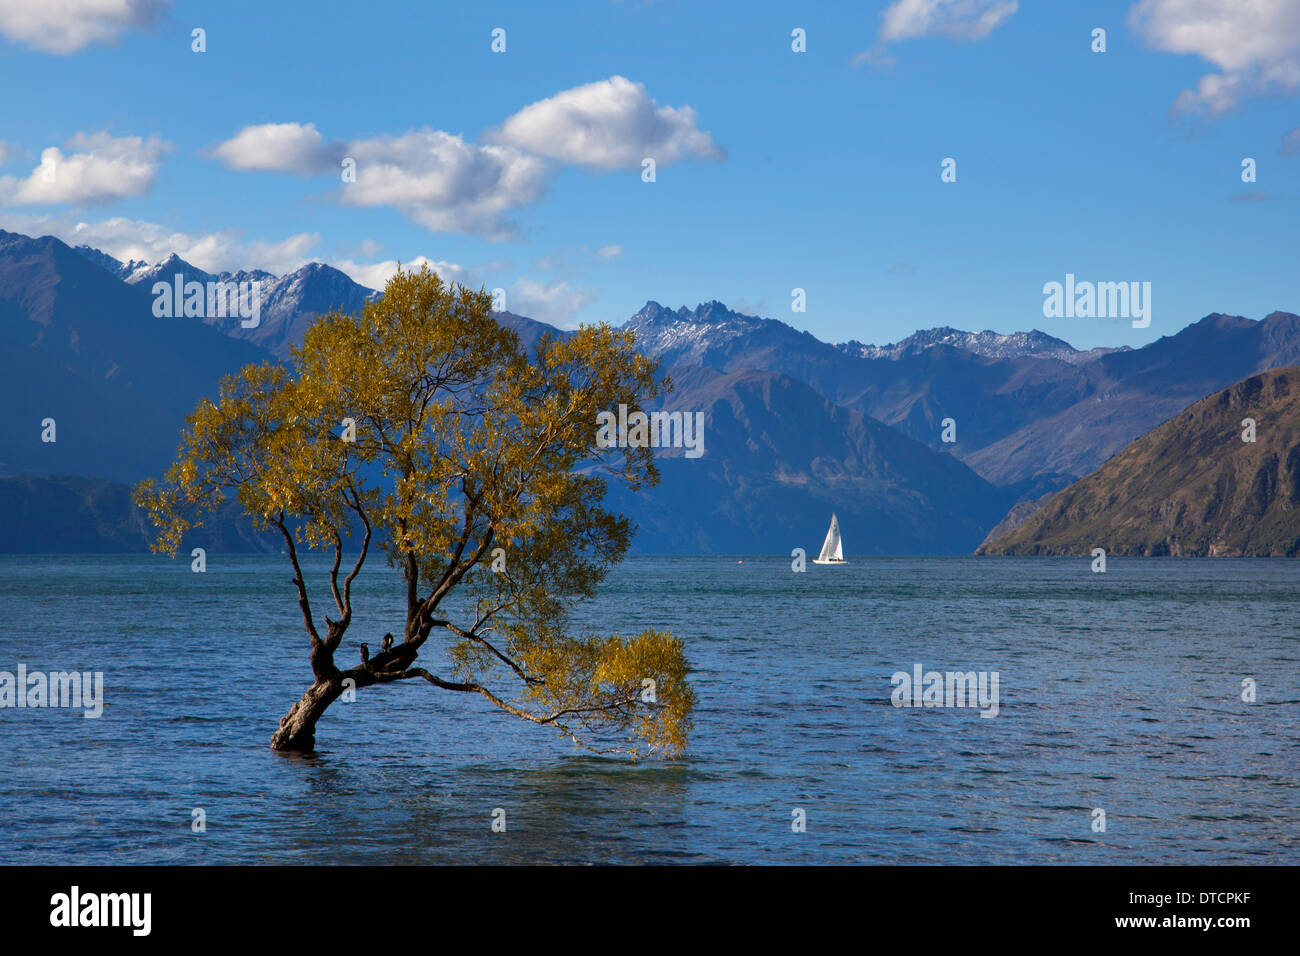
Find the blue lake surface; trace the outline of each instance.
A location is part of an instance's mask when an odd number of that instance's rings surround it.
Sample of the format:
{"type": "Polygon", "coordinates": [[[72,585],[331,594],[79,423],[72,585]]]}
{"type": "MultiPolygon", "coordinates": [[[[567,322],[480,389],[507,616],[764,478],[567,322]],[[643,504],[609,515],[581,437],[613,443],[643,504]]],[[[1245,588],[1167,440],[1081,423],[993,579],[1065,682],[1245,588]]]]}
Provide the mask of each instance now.
{"type": "MultiPolygon", "coordinates": [[[[789,557],[632,557],[614,571],[597,598],[574,614],[578,629],[628,635],[652,627],[671,630],[685,641],[698,702],[689,752],[679,761],[636,761],[587,755],[550,728],[526,724],[475,696],[439,691],[422,682],[362,690],[354,704],[335,703],[317,729],[319,753],[310,759],[272,753],[268,736],[310,681],[305,637],[284,557],[209,555],[206,574],[191,573],[188,561],[145,556],[0,556],[0,671],[103,671],[106,703],[97,721],[72,710],[0,709],[0,863],[289,863],[926,863],[1300,863],[1300,564],[1279,560],[1111,559],[1106,574],[1091,574],[1090,559],[867,558],[792,574],[789,557]],[[990,720],[974,710],[894,707],[890,675],[918,663],[927,670],[998,671],[1001,712],[990,720]],[[206,811],[207,833],[190,831],[195,807],[206,811]],[[507,832],[491,831],[493,808],[506,810],[507,832]],[[1257,702],[1241,700],[1243,678],[1257,681],[1257,702]],[[807,832],[791,832],[795,807],[807,813],[807,832]],[[1093,832],[1094,808],[1106,811],[1106,832],[1093,832]]],[[[381,562],[358,581],[358,612],[340,661],[401,623],[402,581],[381,562]]],[[[433,639],[420,660],[437,674],[452,675],[433,639]]],[[[323,564],[313,561],[308,580],[321,585],[323,564]]]]}

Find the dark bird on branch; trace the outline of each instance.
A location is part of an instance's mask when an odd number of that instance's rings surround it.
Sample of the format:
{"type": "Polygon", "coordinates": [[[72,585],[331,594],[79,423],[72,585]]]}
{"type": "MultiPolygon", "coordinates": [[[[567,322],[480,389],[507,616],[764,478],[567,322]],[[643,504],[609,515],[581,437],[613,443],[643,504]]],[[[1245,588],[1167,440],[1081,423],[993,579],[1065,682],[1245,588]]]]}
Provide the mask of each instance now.
{"type": "Polygon", "coordinates": [[[360,656],[363,665],[368,665],[369,661],[369,651],[368,646],[365,642],[360,645],[360,656]]]}
{"type": "Polygon", "coordinates": [[[387,652],[391,650],[394,642],[394,638],[391,632],[384,635],[381,644],[381,652],[387,652]]]}

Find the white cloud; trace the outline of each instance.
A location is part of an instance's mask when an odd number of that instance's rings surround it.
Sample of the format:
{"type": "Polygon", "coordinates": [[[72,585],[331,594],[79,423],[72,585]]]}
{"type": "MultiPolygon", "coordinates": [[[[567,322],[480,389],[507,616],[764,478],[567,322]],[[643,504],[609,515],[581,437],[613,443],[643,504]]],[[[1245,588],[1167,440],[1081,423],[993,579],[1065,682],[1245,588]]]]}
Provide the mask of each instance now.
{"type": "Polygon", "coordinates": [[[887,44],[909,39],[933,36],[971,42],[982,39],[1017,12],[1019,4],[1014,0],[895,0],[881,15],[881,26],[875,46],[854,58],[854,64],[864,61],[889,62],[883,50],[887,44]]]}
{"type": "Polygon", "coordinates": [[[320,244],[320,235],[316,233],[299,233],[278,241],[257,240],[229,242],[214,250],[214,257],[219,256],[228,262],[243,263],[234,269],[229,264],[221,268],[236,271],[240,268],[254,268],[261,269],[280,275],[293,271],[310,261],[315,261],[320,258],[309,253],[320,244]]]}
{"type": "Polygon", "coordinates": [[[1282,153],[1289,156],[1300,155],[1300,127],[1297,127],[1284,134],[1282,146],[1282,153]]]}
{"type": "Polygon", "coordinates": [[[65,153],[57,147],[45,148],[41,154],[41,162],[24,181],[11,176],[0,178],[0,195],[13,205],[63,203],[103,204],[124,198],[146,195],[152,187],[164,153],[172,147],[155,136],[145,140],[139,137],[113,137],[106,132],[77,133],[63,145],[71,152],[65,153]]]}
{"type": "Polygon", "coordinates": [[[229,168],[244,171],[264,171],[296,173],[302,175],[315,175],[337,167],[343,153],[342,144],[326,144],[314,124],[281,123],[246,126],[232,138],[219,144],[210,151],[229,168]]]}
{"type": "Polygon", "coordinates": [[[617,257],[622,254],[622,247],[619,245],[605,245],[596,250],[596,257],[603,259],[609,259],[617,257]]]}
{"type": "Polygon", "coordinates": [[[426,128],[399,136],[384,136],[348,143],[347,152],[357,160],[357,180],[341,186],[340,202],[355,206],[393,206],[417,223],[434,231],[475,233],[490,239],[509,238],[515,230],[504,214],[510,208],[537,200],[545,189],[545,163],[508,147],[471,145],[458,136],[426,128]]]}
{"type": "Polygon", "coordinates": [[[93,44],[114,43],[121,32],[131,28],[150,26],[161,12],[170,6],[169,0],[0,0],[0,33],[12,40],[49,53],[70,54],[93,44]]]}
{"type": "Polygon", "coordinates": [[[927,36],[943,36],[952,39],[971,41],[982,39],[1018,10],[1017,0],[897,0],[882,15],[880,40],[886,43],[927,36]]]}
{"type": "Polygon", "coordinates": [[[566,282],[550,284],[527,278],[519,278],[508,288],[507,301],[507,311],[533,318],[563,328],[575,327],[575,315],[582,308],[594,300],[595,296],[589,291],[572,287],[566,282]]]}
{"type": "Polygon", "coordinates": [[[4,141],[0,139],[0,167],[6,164],[17,155],[16,149],[12,146],[4,141]]]}
{"type": "Polygon", "coordinates": [[[95,222],[83,221],[69,215],[38,216],[12,213],[3,216],[4,227],[30,235],[52,235],[71,245],[90,245],[122,261],[141,260],[153,264],[174,252],[197,267],[213,273],[256,268],[279,274],[291,271],[312,260],[311,252],[320,242],[318,234],[302,233],[277,241],[245,240],[239,231],[230,229],[215,233],[185,233],[154,223],[117,217],[95,222]]]}
{"type": "MultiPolygon", "coordinates": [[[[388,260],[371,263],[359,263],[350,259],[342,259],[330,263],[358,283],[372,289],[382,290],[388,281],[397,271],[399,264],[397,260],[388,260]]],[[[419,271],[421,267],[426,265],[446,283],[456,283],[476,290],[480,287],[472,278],[468,269],[459,265],[439,260],[431,260],[423,256],[399,263],[403,271],[419,271]]]]}
{"type": "MultiPolygon", "coordinates": [[[[210,155],[237,170],[288,172],[308,176],[339,172],[339,161],[346,156],[356,161],[355,181],[343,181],[336,193],[339,204],[362,207],[392,206],[413,221],[433,231],[471,233],[490,239],[512,238],[516,232],[508,211],[541,198],[554,167],[546,160],[559,160],[601,169],[638,165],[649,155],[662,165],[691,156],[724,157],[707,132],[697,129],[693,108],[661,107],[648,96],[643,85],[619,76],[565,91],[524,108],[484,136],[485,143],[467,142],[462,136],[428,128],[346,142],[326,142],[313,123],[252,124],[210,150],[210,155]]],[[[618,247],[608,246],[598,254],[604,257],[616,256],[618,247]]]]}
{"type": "Polygon", "coordinates": [[[1300,4],[1294,0],[1142,0],[1129,10],[1128,26],[1152,48],[1172,53],[1197,55],[1220,70],[1201,77],[1194,89],[1183,90],[1173,105],[1178,112],[1220,115],[1253,96],[1300,93],[1300,4]]]}
{"type": "Polygon", "coordinates": [[[505,238],[514,231],[504,214],[508,209],[538,199],[545,188],[546,165],[539,159],[502,146],[483,146],[465,142],[461,137],[427,128],[397,136],[383,136],[344,143],[326,143],[313,123],[283,123],[246,126],[234,137],[215,146],[210,153],[229,168],[247,171],[287,172],[307,176],[338,172],[344,156],[356,160],[356,181],[343,183],[338,193],[341,204],[357,206],[391,206],[433,231],[475,233],[491,238],[505,238]]]}
{"type": "Polygon", "coordinates": [[[724,152],[715,145],[709,133],[698,129],[696,111],[690,107],[661,107],[647,93],[644,85],[615,75],[608,79],[573,88],[529,105],[508,118],[499,129],[487,133],[484,139],[512,146],[529,153],[600,170],[639,167],[644,157],[654,158],[659,166],[689,157],[723,158],[724,152]]]}

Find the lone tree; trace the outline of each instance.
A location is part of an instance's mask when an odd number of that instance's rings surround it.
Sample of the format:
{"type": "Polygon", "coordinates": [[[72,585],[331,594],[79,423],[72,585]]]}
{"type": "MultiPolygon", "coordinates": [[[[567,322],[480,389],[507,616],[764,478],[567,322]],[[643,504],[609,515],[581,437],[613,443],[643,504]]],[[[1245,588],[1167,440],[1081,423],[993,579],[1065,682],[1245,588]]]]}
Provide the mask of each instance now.
{"type": "Polygon", "coordinates": [[[312,751],[319,718],[345,691],[420,679],[441,690],[481,696],[492,705],[533,723],[554,725],[585,747],[637,755],[682,752],[694,699],[680,640],[652,629],[632,638],[566,636],[567,609],[590,594],[629,547],[630,521],[601,508],[607,474],[635,489],[659,480],[650,448],[597,448],[596,413],[623,403],[636,408],[660,393],[653,362],[634,351],[632,335],[598,325],[563,339],[544,337],[530,356],[515,333],[492,319],[490,295],[447,284],[426,269],[396,274],[381,297],[354,315],[331,313],[316,320],[288,366],[269,361],[222,380],[218,402],[203,401],[187,420],[176,459],[160,482],[143,481],[134,494],[160,531],[153,550],[175,556],[186,533],[233,495],[258,528],[282,536],[307,636],[313,683],[282,719],[270,743],[275,750],[312,751]],[[388,648],[349,667],[336,662],[353,616],[353,584],[372,550],[380,550],[405,582],[393,595],[392,612],[405,615],[400,637],[388,648]],[[303,548],[330,554],[327,597],[333,616],[317,618],[299,557],[303,548]],[[448,645],[451,680],[416,663],[435,634],[448,645]]]}

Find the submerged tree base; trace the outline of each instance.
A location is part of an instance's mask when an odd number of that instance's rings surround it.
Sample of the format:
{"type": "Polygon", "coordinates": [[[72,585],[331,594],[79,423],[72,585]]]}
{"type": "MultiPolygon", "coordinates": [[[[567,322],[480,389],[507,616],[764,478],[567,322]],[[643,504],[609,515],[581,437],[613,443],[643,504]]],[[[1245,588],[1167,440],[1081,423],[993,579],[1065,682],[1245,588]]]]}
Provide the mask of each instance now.
{"type": "Polygon", "coordinates": [[[330,681],[313,684],[281,720],[279,727],[271,739],[271,750],[305,753],[315,751],[315,728],[318,721],[330,704],[342,694],[341,682],[330,681]]]}

